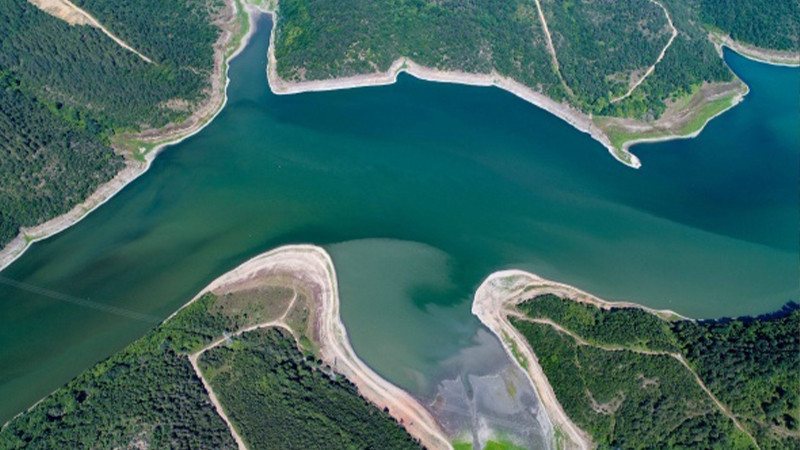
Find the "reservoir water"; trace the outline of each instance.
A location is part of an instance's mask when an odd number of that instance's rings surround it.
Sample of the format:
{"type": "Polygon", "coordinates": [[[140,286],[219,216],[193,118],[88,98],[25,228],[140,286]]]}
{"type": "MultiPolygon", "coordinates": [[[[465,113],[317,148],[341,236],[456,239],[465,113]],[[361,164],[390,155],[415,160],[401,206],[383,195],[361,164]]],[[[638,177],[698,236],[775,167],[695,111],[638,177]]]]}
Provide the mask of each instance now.
{"type": "Polygon", "coordinates": [[[616,162],[601,145],[544,111],[498,89],[424,82],[405,75],[391,86],[289,96],[273,96],[264,80],[269,23],[263,20],[247,49],[231,63],[228,105],[203,132],[164,151],[145,174],[79,224],[33,247],[1,274],[0,295],[0,423],[5,421],[72,377],[141,336],[154,323],[93,305],[108,305],[163,319],[216,277],[254,255],[287,243],[315,243],[330,249],[340,277],[343,319],[356,352],[380,374],[417,395],[428,396],[443,377],[486,370],[472,355],[485,345],[485,331],[470,313],[471,295],[484,278],[497,269],[515,267],[568,283],[608,299],[623,299],[696,317],[710,317],[765,313],[799,297],[800,70],[755,63],[728,52],[724,58],[752,90],[743,103],[713,121],[698,138],[634,147],[644,166],[636,171],[616,162]]]}

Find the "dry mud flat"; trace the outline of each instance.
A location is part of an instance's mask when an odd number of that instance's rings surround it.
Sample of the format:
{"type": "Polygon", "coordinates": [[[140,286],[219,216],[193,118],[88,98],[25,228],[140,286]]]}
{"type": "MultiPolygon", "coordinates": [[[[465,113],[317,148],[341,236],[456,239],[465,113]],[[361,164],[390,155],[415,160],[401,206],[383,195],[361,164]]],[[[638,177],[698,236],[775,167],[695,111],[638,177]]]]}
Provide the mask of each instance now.
{"type": "Polygon", "coordinates": [[[559,290],[574,292],[569,286],[549,282],[535,275],[522,271],[511,270],[493,273],[478,287],[473,302],[472,311],[501,341],[509,356],[519,362],[535,387],[540,400],[555,428],[561,431],[564,437],[563,448],[589,450],[592,446],[591,437],[577,426],[567,415],[560,404],[542,369],[534,352],[508,319],[508,314],[519,302],[534,296],[539,292],[559,294],[559,290]],[[526,362],[523,365],[520,359],[526,362]]]}
{"type": "MultiPolygon", "coordinates": [[[[621,308],[635,308],[643,310],[667,320],[691,320],[671,310],[658,310],[627,302],[608,302],[571,286],[542,278],[534,274],[518,270],[508,270],[494,273],[483,282],[475,294],[472,311],[501,341],[505,349],[525,370],[534,386],[554,425],[562,431],[565,437],[564,447],[586,449],[593,447],[591,437],[572,422],[559,402],[533,350],[523,336],[509,321],[509,317],[520,315],[515,306],[524,301],[545,294],[551,294],[577,302],[592,304],[602,309],[621,308]]],[[[725,415],[758,447],[756,440],[741,424],[728,408],[719,401],[680,354],[667,352],[639,351],[639,353],[667,355],[677,359],[692,375],[700,388],[704,391],[720,410],[725,415]]],[[[562,332],[569,334],[578,341],[583,341],[580,337],[547,319],[535,320],[550,325],[562,332]]]]}

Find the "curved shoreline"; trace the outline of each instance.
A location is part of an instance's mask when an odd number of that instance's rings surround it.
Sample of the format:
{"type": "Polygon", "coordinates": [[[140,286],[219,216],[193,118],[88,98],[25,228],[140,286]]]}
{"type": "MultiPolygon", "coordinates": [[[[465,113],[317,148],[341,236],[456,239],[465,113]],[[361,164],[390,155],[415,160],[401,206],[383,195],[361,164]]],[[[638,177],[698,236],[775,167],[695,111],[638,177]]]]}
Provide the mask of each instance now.
{"type": "MultiPolygon", "coordinates": [[[[172,124],[156,131],[156,135],[148,136],[153,130],[142,132],[144,139],[155,143],[154,147],[144,155],[144,161],[125,156],[125,166],[114,177],[102,184],[87,198],[65,213],[33,227],[21,227],[18,234],[0,250],[0,272],[25,253],[31,244],[54,236],[79,222],[124,189],[130,183],[147,172],[156,156],[167,146],[177,144],[201,131],[222,111],[227,102],[227,88],[230,83],[228,73],[230,61],[240,54],[247,44],[254,30],[254,17],[251,6],[243,4],[236,0],[224,0],[232,9],[231,24],[234,28],[240,6],[244,8],[249,17],[249,28],[241,37],[241,43],[232,51],[226,47],[238,36],[231,30],[223,28],[220,38],[216,44],[215,66],[211,81],[213,91],[205,104],[196,109],[195,113],[180,124],[172,124]],[[221,83],[223,76],[225,81],[220,90],[214,88],[214,84],[221,83]]],[[[137,139],[138,135],[132,135],[131,139],[137,139]]]]}
{"type": "Polygon", "coordinates": [[[706,118],[703,124],[696,130],[688,134],[672,135],[638,138],[626,141],[622,146],[625,152],[630,152],[630,148],[635,145],[640,144],[663,142],[675,140],[693,139],[699,136],[708,124],[713,120],[736,106],[743,101],[745,96],[749,94],[750,90],[749,86],[742,81],[741,83],[744,87],[744,90],[734,95],[729,106],[706,118]]]}
{"type": "MultiPolygon", "coordinates": [[[[453,83],[486,87],[493,86],[509,92],[553,114],[602,144],[615,159],[632,168],[639,168],[642,162],[629,150],[632,145],[697,137],[710,121],[738,104],[749,91],[749,86],[735,97],[729,107],[708,118],[700,128],[689,134],[676,134],[628,140],[619,148],[613,146],[607,133],[596,124],[592,117],[578,111],[568,105],[557,102],[513,80],[495,73],[477,74],[431,69],[417,64],[407,58],[400,58],[394,62],[388,71],[350,77],[294,83],[281,79],[275,70],[274,42],[277,11],[262,5],[254,5],[245,0],[224,0],[233,10],[232,18],[234,22],[241,6],[248,16],[249,28],[236,49],[229,53],[230,49],[225,48],[235,36],[233,32],[223,29],[222,48],[218,65],[215,57],[215,72],[212,78],[212,84],[224,74],[225,82],[220,93],[211,95],[208,105],[203,105],[198,111],[211,108],[211,112],[194,118],[190,117],[175,130],[171,130],[169,125],[156,136],[146,136],[151,130],[142,133],[145,139],[156,142],[156,146],[144,155],[144,162],[127,157],[125,167],[111,179],[98,187],[89,197],[66,213],[32,227],[21,227],[17,236],[0,249],[0,272],[25,253],[31,244],[48,238],[65,230],[78,222],[118,193],[126,186],[147,171],[155,158],[165,147],[176,144],[200,131],[219,114],[227,102],[227,87],[231,81],[228,75],[228,64],[243,50],[254,30],[254,17],[256,13],[271,14],[273,23],[268,54],[267,77],[269,87],[274,94],[281,95],[394,84],[400,72],[405,72],[417,78],[428,81],[453,83]],[[180,129],[192,122],[187,128],[180,129]]],[[[767,64],[797,66],[792,64],[778,63],[743,52],[740,45],[730,39],[730,43],[714,41],[720,47],[725,46],[747,58],[767,64]]]]}
{"type": "Polygon", "coordinates": [[[477,74],[455,71],[446,71],[430,68],[419,64],[407,57],[400,57],[393,62],[387,71],[346,77],[298,82],[293,82],[281,79],[276,70],[277,60],[275,56],[275,25],[278,19],[276,10],[266,10],[272,17],[273,22],[268,53],[268,64],[266,70],[269,87],[274,94],[283,95],[348,89],[395,84],[400,73],[405,73],[425,81],[459,84],[482,87],[496,87],[508,92],[554,115],[580,131],[589,135],[604,146],[615,159],[632,168],[639,168],[641,164],[637,157],[623,149],[618,149],[614,147],[606,133],[594,123],[592,117],[567,104],[558,102],[510,78],[501,75],[495,71],[487,74],[477,74]]]}
{"type": "Polygon", "coordinates": [[[787,67],[800,67],[800,53],[795,53],[787,51],[770,50],[742,43],[731,38],[730,36],[715,32],[711,32],[708,37],[717,47],[721,55],[721,47],[725,47],[748,59],[758,62],[771,65],[787,67]]]}
{"type": "Polygon", "coordinates": [[[583,450],[592,448],[591,436],[575,424],[566,413],[557,398],[542,368],[534,351],[508,319],[509,313],[521,302],[541,294],[554,294],[580,302],[593,304],[604,309],[615,307],[639,308],[659,316],[666,320],[689,319],[673,311],[654,309],[630,302],[609,302],[569,285],[548,280],[531,273],[520,270],[506,270],[493,273],[483,281],[476,291],[471,311],[500,341],[507,354],[527,375],[553,424],[564,433],[565,441],[562,448],[583,450]]]}
{"type": "MultiPolygon", "coordinates": [[[[430,413],[410,395],[381,377],[359,359],[351,346],[339,312],[340,302],[337,277],[333,263],[327,252],[321,247],[306,244],[283,246],[254,257],[214,280],[191,300],[168,317],[165,322],[171,319],[179,311],[209,292],[247,281],[266,273],[292,274],[302,277],[303,281],[315,286],[320,295],[310,300],[316,312],[314,321],[310,326],[315,340],[319,345],[319,357],[329,366],[356,385],[360,394],[380,409],[388,408],[389,414],[413,436],[429,449],[452,449],[450,443],[430,413]]],[[[252,329],[273,326],[282,326],[283,319],[241,329],[237,334],[252,329]]],[[[224,338],[210,344],[208,348],[223,342],[224,338]]],[[[195,359],[204,349],[192,355],[195,359]]]]}
{"type": "MultiPolygon", "coordinates": [[[[615,302],[604,300],[570,285],[549,280],[529,272],[512,269],[492,273],[478,288],[473,300],[472,313],[495,334],[508,354],[528,376],[553,422],[565,432],[567,440],[563,448],[589,449],[595,447],[591,436],[575,424],[568,416],[555,395],[553,388],[538,361],[538,357],[528,341],[517,328],[510,323],[509,316],[546,324],[570,336],[583,345],[588,345],[581,337],[549,319],[531,319],[516,310],[520,303],[544,294],[550,294],[579,303],[591,304],[601,309],[622,308],[639,309],[654,315],[667,322],[696,320],[665,309],[656,309],[632,302],[615,302]]],[[[739,421],[734,413],[718,399],[680,352],[640,350],[640,354],[665,355],[676,359],[691,375],[699,386],[720,411],[724,415],[759,448],[758,441],[739,421]]],[[[614,352],[626,347],[601,347],[614,352]]]]}

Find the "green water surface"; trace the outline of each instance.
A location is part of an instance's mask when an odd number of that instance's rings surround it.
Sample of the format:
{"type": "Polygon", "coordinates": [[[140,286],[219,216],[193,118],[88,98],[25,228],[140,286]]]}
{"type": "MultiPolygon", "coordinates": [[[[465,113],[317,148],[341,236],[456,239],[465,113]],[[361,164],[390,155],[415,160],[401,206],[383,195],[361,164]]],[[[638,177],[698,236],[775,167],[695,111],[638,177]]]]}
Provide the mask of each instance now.
{"type": "Polygon", "coordinates": [[[635,171],[615,161],[601,145],[547,113],[499,89],[422,82],[404,74],[393,86],[287,96],[271,95],[264,77],[269,24],[265,20],[247,48],[232,64],[228,106],[203,132],[162,152],[149,171],[76,226],[35,246],[1,274],[0,296],[0,423],[95,363],[143,334],[156,320],[167,316],[213,279],[252,256],[287,243],[312,243],[329,246],[340,275],[343,318],[357,354],[380,373],[416,394],[427,390],[441,367],[474,344],[480,325],[470,313],[471,295],[483,279],[495,270],[514,267],[529,270],[611,299],[623,299],[699,317],[763,313],[798,298],[800,97],[800,70],[758,64],[728,52],[725,59],[753,89],[743,103],[716,120],[696,139],[635,147],[644,167],[635,171]],[[146,314],[144,318],[92,306],[106,305],[146,314]]]}

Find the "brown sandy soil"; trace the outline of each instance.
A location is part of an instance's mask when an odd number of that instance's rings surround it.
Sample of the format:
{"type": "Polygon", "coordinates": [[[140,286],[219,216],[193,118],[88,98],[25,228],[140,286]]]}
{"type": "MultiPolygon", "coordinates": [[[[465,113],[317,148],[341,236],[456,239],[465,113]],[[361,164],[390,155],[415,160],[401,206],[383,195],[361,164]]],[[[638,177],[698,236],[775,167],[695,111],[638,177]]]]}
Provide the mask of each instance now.
{"type": "Polygon", "coordinates": [[[83,11],[61,0],[28,0],[28,1],[42,10],[73,25],[90,25],[94,26],[83,11]]]}
{"type": "Polygon", "coordinates": [[[68,0],[27,0],[31,3],[47,13],[65,21],[73,25],[90,25],[100,30],[119,45],[129,51],[135,54],[148,63],[152,63],[153,61],[119,38],[107,29],[91,15],[68,0]]]}
{"type": "MultiPolygon", "coordinates": [[[[239,330],[237,334],[258,328],[280,326],[290,331],[296,338],[301,334],[310,336],[318,347],[318,356],[335,371],[343,375],[356,385],[360,394],[380,408],[388,408],[390,414],[429,449],[451,449],[449,442],[427,410],[408,394],[380,377],[358,358],[350,345],[346,331],[339,315],[339,301],[337,280],[332,261],[324,249],[310,245],[296,245],[282,247],[253,258],[214,281],[192,300],[187,305],[199,298],[207,292],[222,293],[235,292],[238,288],[251,289],[262,279],[275,281],[279,276],[298,284],[290,286],[297,292],[298,288],[311,293],[309,301],[313,310],[307,331],[292,329],[287,323],[298,298],[296,295],[280,317],[239,330]]],[[[223,337],[191,356],[190,360],[201,378],[196,362],[201,353],[227,340],[223,337]]],[[[213,397],[218,411],[227,420],[219,402],[213,397]]],[[[213,394],[209,386],[204,382],[209,393],[213,394]]],[[[232,428],[234,436],[238,436],[232,428]]]]}
{"type": "MultiPolygon", "coordinates": [[[[592,345],[574,333],[547,319],[534,319],[520,314],[516,309],[516,304],[542,294],[552,294],[579,302],[591,304],[603,309],[618,308],[639,308],[656,315],[665,320],[689,319],[673,311],[652,309],[635,303],[606,301],[568,285],[551,281],[527,272],[516,270],[509,270],[494,273],[485,280],[477,290],[471,311],[491,330],[496,334],[509,354],[527,372],[552,420],[566,434],[568,447],[587,448],[592,446],[591,437],[572,422],[563,410],[554,393],[543,371],[533,350],[525,339],[509,321],[510,316],[548,325],[574,338],[579,345],[592,345]]],[[[739,422],[729,409],[719,401],[681,355],[676,353],[632,349],[609,346],[597,346],[607,351],[634,351],[639,353],[656,355],[661,354],[670,356],[678,360],[693,376],[698,384],[720,410],[725,415],[758,446],[756,440],[739,422]]]]}

